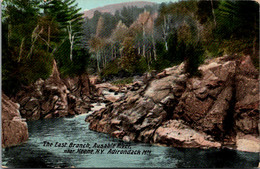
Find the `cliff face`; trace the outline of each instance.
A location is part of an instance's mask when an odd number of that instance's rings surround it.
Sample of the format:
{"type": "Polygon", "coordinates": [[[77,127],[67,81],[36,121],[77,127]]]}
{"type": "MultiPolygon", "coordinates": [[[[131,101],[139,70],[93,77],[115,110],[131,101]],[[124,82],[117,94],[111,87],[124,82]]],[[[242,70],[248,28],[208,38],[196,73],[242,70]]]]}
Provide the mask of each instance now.
{"type": "Polygon", "coordinates": [[[82,75],[78,77],[71,78],[61,79],[55,61],[54,61],[52,74],[49,78],[45,80],[39,79],[33,84],[29,86],[18,92],[14,100],[20,104],[20,111],[22,116],[28,120],[36,120],[46,118],[50,118],[70,116],[77,114],[87,113],[90,109],[90,101],[91,93],[92,89],[87,75],[82,75]]]}
{"type": "Polygon", "coordinates": [[[22,120],[19,110],[19,104],[12,102],[6,95],[2,93],[2,111],[1,115],[2,121],[2,147],[7,147],[17,145],[22,143],[28,140],[28,131],[27,124],[23,118],[22,120]]]}
{"type": "MultiPolygon", "coordinates": [[[[199,67],[203,76],[189,78],[184,72],[184,64],[166,69],[161,73],[153,77],[144,76],[142,81],[134,84],[131,90],[126,93],[125,97],[101,110],[94,113],[86,119],[90,124],[90,129],[107,133],[111,135],[125,140],[129,140],[162,144],[177,147],[212,147],[231,146],[240,149],[241,141],[250,135],[251,141],[258,144],[259,140],[254,138],[258,137],[259,103],[259,95],[258,72],[252,64],[249,56],[233,59],[229,57],[223,57],[207,61],[205,64],[199,67]]],[[[260,151],[260,147],[257,146],[247,151],[260,151]]]]}

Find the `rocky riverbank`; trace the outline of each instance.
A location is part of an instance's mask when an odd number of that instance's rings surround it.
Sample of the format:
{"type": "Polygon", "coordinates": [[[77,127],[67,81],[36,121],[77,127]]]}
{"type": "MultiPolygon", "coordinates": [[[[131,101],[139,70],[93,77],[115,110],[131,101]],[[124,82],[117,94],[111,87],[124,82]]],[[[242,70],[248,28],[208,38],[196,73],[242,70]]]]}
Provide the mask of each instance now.
{"type": "Polygon", "coordinates": [[[21,118],[21,116],[19,110],[19,104],[12,102],[6,95],[2,93],[2,109],[1,113],[2,127],[2,146],[3,148],[12,146],[20,144],[28,140],[28,131],[27,124],[25,121],[25,119],[21,118]]]}
{"type": "Polygon", "coordinates": [[[64,79],[60,78],[60,75],[55,61],[54,61],[52,74],[49,78],[45,80],[39,79],[33,84],[29,86],[23,88],[16,96],[16,97],[12,99],[20,104],[20,111],[22,116],[28,120],[34,120],[50,118],[62,117],[73,116],[73,115],[87,113],[91,108],[90,103],[95,102],[95,98],[94,87],[91,85],[87,74],[72,78],[68,78],[64,79]]]}
{"type": "Polygon", "coordinates": [[[199,67],[201,73],[201,77],[194,77],[190,78],[184,71],[184,63],[165,70],[157,75],[151,74],[144,75],[140,81],[137,81],[132,85],[122,89],[125,95],[109,104],[105,108],[95,112],[91,115],[87,117],[86,121],[90,122],[90,129],[97,131],[106,133],[126,141],[130,140],[151,143],[160,144],[177,147],[198,147],[203,148],[214,147],[219,148],[224,146],[238,149],[244,151],[260,151],[258,135],[259,130],[258,126],[259,116],[259,95],[258,72],[254,67],[249,56],[237,58],[227,56],[209,60],[199,67]],[[245,142],[250,142],[250,147],[244,145],[245,142]]]}

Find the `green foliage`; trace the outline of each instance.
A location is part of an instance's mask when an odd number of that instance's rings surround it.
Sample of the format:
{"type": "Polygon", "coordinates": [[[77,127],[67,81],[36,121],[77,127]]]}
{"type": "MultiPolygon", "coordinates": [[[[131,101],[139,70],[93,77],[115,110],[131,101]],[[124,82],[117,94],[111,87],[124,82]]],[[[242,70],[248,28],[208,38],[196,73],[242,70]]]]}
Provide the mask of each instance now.
{"type": "Polygon", "coordinates": [[[132,73],[136,73],[138,64],[140,59],[142,58],[137,54],[137,51],[133,48],[129,46],[123,49],[123,55],[120,60],[120,64],[122,68],[124,68],[127,72],[132,73]]]}
{"type": "Polygon", "coordinates": [[[77,5],[74,6],[75,0],[53,0],[49,1],[43,5],[45,15],[49,16],[53,21],[51,22],[56,22],[58,26],[57,28],[59,31],[54,33],[55,29],[50,31],[52,31],[51,37],[53,37],[51,40],[57,43],[55,45],[56,51],[55,49],[54,55],[60,69],[61,76],[70,76],[79,75],[83,74],[86,70],[88,60],[90,56],[87,49],[81,46],[81,40],[84,39],[82,31],[82,26],[83,22],[82,18],[82,14],[78,13],[81,8],[77,8],[77,5]],[[74,37],[74,39],[71,38],[74,37]],[[71,52],[72,49],[72,54],[71,52]]]}
{"type": "Polygon", "coordinates": [[[121,85],[128,84],[133,82],[133,77],[126,77],[128,78],[123,78],[118,80],[112,81],[111,84],[116,85],[121,85]]]}
{"type": "Polygon", "coordinates": [[[259,3],[252,1],[234,1],[230,0],[214,1],[180,1],[175,3],[161,4],[159,12],[159,16],[156,22],[156,32],[163,35],[157,39],[156,51],[159,59],[152,66],[159,69],[175,64],[178,64],[179,61],[187,61],[187,66],[186,71],[192,75],[196,70],[199,64],[202,63],[205,50],[208,57],[216,57],[224,54],[235,54],[233,53],[247,54],[251,55],[256,65],[259,63],[259,59],[254,59],[259,56],[259,3]]]}
{"type": "Polygon", "coordinates": [[[14,0],[10,1],[3,1],[4,8],[3,9],[3,16],[2,23],[3,27],[2,34],[3,45],[2,62],[3,60],[2,68],[3,72],[2,77],[2,83],[3,91],[8,95],[13,95],[23,86],[31,84],[39,78],[45,79],[50,75],[52,68],[52,62],[53,58],[51,54],[43,50],[38,37],[39,32],[39,28],[37,26],[39,19],[39,13],[40,11],[38,7],[40,1],[35,1],[25,0],[23,1],[14,0]]]}
{"type": "Polygon", "coordinates": [[[221,1],[218,9],[216,12],[217,26],[214,32],[216,38],[221,41],[226,40],[225,46],[225,50],[228,54],[237,53],[237,52],[242,53],[246,52],[247,54],[250,49],[252,55],[255,55],[258,44],[259,38],[259,4],[254,1],[221,1]],[[239,44],[243,44],[240,49],[239,44]],[[235,47],[234,44],[239,45],[235,47]]]}
{"type": "Polygon", "coordinates": [[[88,51],[81,48],[78,42],[81,38],[81,26],[82,14],[78,13],[79,9],[73,4],[76,0],[54,0],[44,2],[40,0],[5,0],[2,2],[3,8],[3,13],[2,23],[3,27],[2,34],[3,45],[2,62],[2,82],[3,90],[8,96],[13,95],[23,87],[31,84],[40,78],[44,79],[48,78],[51,73],[54,56],[58,63],[58,66],[61,70],[64,76],[80,75],[85,72],[89,56],[88,51]],[[73,45],[72,47],[70,41],[73,34],[75,37],[73,45]],[[73,50],[73,61],[70,60],[71,46],[73,50]],[[69,31],[71,31],[71,36],[69,36],[69,31]],[[45,9],[42,12],[41,8],[45,9]]]}
{"type": "Polygon", "coordinates": [[[123,56],[112,61],[104,68],[102,70],[100,74],[102,78],[110,79],[114,77],[125,77],[132,76],[137,74],[141,74],[148,70],[147,62],[146,62],[145,58],[142,57],[138,55],[136,49],[132,48],[125,48],[123,51],[123,56]]]}
{"type": "Polygon", "coordinates": [[[29,59],[22,60],[21,65],[21,80],[27,85],[28,85],[34,82],[38,79],[40,78],[44,79],[48,78],[51,73],[52,69],[53,57],[48,53],[47,53],[43,50],[35,50],[32,57],[29,59]]]}
{"type": "Polygon", "coordinates": [[[123,71],[123,67],[122,69],[120,65],[119,62],[120,64],[120,59],[118,58],[108,64],[101,72],[101,74],[100,72],[101,78],[110,78],[111,76],[115,76],[119,74],[119,72],[122,72],[123,71]]]}
{"type": "Polygon", "coordinates": [[[87,70],[88,63],[90,56],[89,52],[86,50],[82,48],[76,49],[73,50],[73,60],[71,61],[69,56],[70,52],[70,47],[69,40],[66,40],[61,46],[56,53],[56,57],[58,65],[59,65],[61,76],[65,77],[70,76],[80,75],[84,74],[87,70]]]}
{"type": "Polygon", "coordinates": [[[123,49],[122,51],[123,55],[120,59],[120,65],[123,69],[131,74],[143,73],[144,71],[148,69],[147,64],[147,62],[143,56],[142,58],[139,54],[138,56],[138,52],[136,48],[133,48],[134,40],[133,38],[129,37],[128,38],[127,37],[123,43],[123,49]]]}
{"type": "Polygon", "coordinates": [[[17,93],[15,92],[19,91],[22,86],[28,85],[34,82],[38,79],[40,78],[44,79],[48,78],[51,73],[53,57],[48,53],[42,50],[38,49],[34,50],[31,57],[29,58],[24,58],[20,60],[20,63],[15,60],[14,60],[11,54],[11,50],[7,50],[3,53],[2,57],[3,65],[2,84],[3,90],[7,95],[11,95],[17,93]]]}
{"type": "Polygon", "coordinates": [[[187,65],[186,70],[190,75],[197,75],[197,68],[202,62],[205,54],[210,57],[220,56],[224,53],[229,54],[237,53],[251,55],[255,65],[259,65],[259,4],[254,1],[233,1],[229,0],[215,1],[198,1],[192,0],[166,4],[161,4],[158,17],[155,24],[153,22],[153,14],[157,7],[144,7],[151,14],[145,13],[141,18],[149,15],[149,29],[135,22],[140,14],[144,12],[144,8],[131,7],[124,8],[113,15],[96,11],[91,19],[85,18],[85,23],[74,0],[54,0],[50,1],[34,0],[2,0],[2,6],[2,62],[2,82],[3,90],[7,95],[15,94],[21,87],[32,83],[39,78],[46,78],[51,74],[53,58],[57,61],[62,77],[80,75],[85,73],[89,64],[94,68],[103,68],[101,76],[107,78],[114,76],[119,76],[123,77],[142,73],[154,69],[160,70],[186,61],[187,65]],[[97,57],[96,66],[90,62],[90,55],[87,49],[90,47],[97,57]]]}
{"type": "Polygon", "coordinates": [[[59,28],[64,31],[66,31],[68,25],[70,20],[72,22],[72,26],[74,31],[77,32],[81,30],[82,18],[82,14],[79,13],[80,10],[81,9],[76,6],[78,5],[73,3],[75,3],[75,0],[50,0],[52,1],[48,1],[42,5],[43,10],[44,8],[44,13],[49,16],[50,16],[56,20],[59,24],[59,28]]]}
{"type": "Polygon", "coordinates": [[[157,60],[152,64],[152,68],[157,70],[161,70],[167,67],[169,67],[173,65],[181,63],[184,59],[182,54],[180,54],[181,48],[180,49],[178,42],[177,35],[175,32],[174,34],[170,34],[168,40],[169,50],[167,51],[163,42],[157,42],[156,46],[157,60]]]}
{"type": "Polygon", "coordinates": [[[196,75],[198,75],[197,70],[199,66],[203,61],[204,48],[200,42],[185,41],[181,38],[179,38],[177,33],[175,32],[176,33],[170,35],[168,41],[169,49],[170,50],[166,51],[165,46],[161,43],[157,43],[157,49],[158,59],[154,65],[152,66],[158,70],[161,70],[165,68],[170,66],[179,64],[184,61],[186,61],[187,62],[186,67],[186,72],[188,72],[191,76],[196,75]]]}
{"type": "Polygon", "coordinates": [[[198,72],[198,68],[201,63],[203,63],[204,59],[203,57],[204,51],[202,44],[199,42],[195,44],[186,44],[185,55],[187,58],[187,62],[185,70],[190,76],[199,75],[201,74],[198,72]]]}
{"type": "Polygon", "coordinates": [[[216,1],[212,0],[208,1],[203,0],[199,0],[198,3],[198,9],[196,13],[196,15],[198,19],[201,24],[206,24],[204,23],[210,22],[214,20],[214,15],[213,11],[217,9],[219,5],[220,1],[216,1]]]}
{"type": "Polygon", "coordinates": [[[224,51],[222,46],[224,45],[218,42],[210,41],[204,44],[206,51],[205,50],[206,54],[205,55],[211,58],[214,57],[224,56],[223,55],[224,51]]]}

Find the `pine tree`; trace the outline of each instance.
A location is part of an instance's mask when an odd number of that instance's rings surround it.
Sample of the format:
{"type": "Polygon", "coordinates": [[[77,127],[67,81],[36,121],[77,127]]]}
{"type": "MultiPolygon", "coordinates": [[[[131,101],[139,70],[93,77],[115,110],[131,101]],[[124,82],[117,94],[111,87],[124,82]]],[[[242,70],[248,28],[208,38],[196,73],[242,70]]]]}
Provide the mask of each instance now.
{"type": "Polygon", "coordinates": [[[222,1],[219,6],[219,8],[216,12],[217,26],[215,30],[215,35],[220,41],[225,40],[228,51],[232,53],[241,52],[251,53],[251,54],[255,55],[258,48],[259,32],[259,3],[252,1],[222,1]],[[250,52],[245,52],[248,51],[250,52]]]}
{"type": "Polygon", "coordinates": [[[14,0],[6,1],[8,0],[2,2],[3,6],[3,16],[2,20],[3,30],[2,34],[5,45],[2,57],[3,61],[3,90],[7,95],[11,95],[16,93],[23,85],[28,85],[40,78],[46,79],[51,73],[52,57],[49,53],[42,49],[45,47],[41,43],[39,35],[43,32],[39,25],[40,15],[40,11],[39,7],[40,1],[23,0],[23,1],[18,0],[14,0]]]}
{"type": "Polygon", "coordinates": [[[78,74],[74,72],[75,67],[82,67],[86,68],[87,62],[81,62],[75,63],[73,57],[81,57],[75,60],[83,60],[87,61],[88,59],[83,57],[89,57],[88,51],[85,47],[81,45],[81,40],[84,39],[82,27],[83,27],[83,20],[82,15],[84,14],[79,13],[80,10],[75,3],[75,0],[51,0],[53,1],[48,1],[43,4],[42,7],[44,10],[44,15],[48,16],[48,17],[52,18],[53,22],[57,23],[59,32],[55,32],[51,33],[51,41],[56,43],[55,45],[53,53],[61,70],[61,74],[65,76],[68,75],[78,74]]]}

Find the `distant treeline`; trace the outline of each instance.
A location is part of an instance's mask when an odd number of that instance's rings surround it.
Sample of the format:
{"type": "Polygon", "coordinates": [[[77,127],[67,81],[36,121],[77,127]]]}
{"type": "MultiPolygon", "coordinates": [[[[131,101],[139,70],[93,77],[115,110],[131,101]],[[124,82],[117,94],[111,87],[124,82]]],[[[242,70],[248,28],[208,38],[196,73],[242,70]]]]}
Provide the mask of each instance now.
{"type": "Polygon", "coordinates": [[[254,1],[199,1],[191,0],[189,1],[181,1],[174,3],[162,3],[159,7],[156,5],[152,7],[139,8],[135,7],[129,7],[117,12],[113,15],[106,13],[95,12],[94,17],[90,19],[86,18],[84,23],[85,45],[91,50],[93,63],[90,67],[101,72],[102,77],[112,77],[109,75],[125,74],[132,75],[130,74],[141,73],[148,70],[155,69],[160,70],[166,67],[178,64],[185,60],[187,61],[187,71],[192,75],[197,74],[197,68],[201,62],[206,58],[219,56],[225,54],[250,54],[258,66],[259,16],[259,4],[254,1]]]}
{"type": "Polygon", "coordinates": [[[191,75],[198,75],[197,68],[205,58],[216,57],[225,54],[249,54],[258,66],[259,46],[259,4],[254,1],[229,1],[225,0],[217,1],[192,0],[188,1],[180,1],[173,3],[163,3],[159,5],[147,6],[143,8],[133,7],[125,7],[121,10],[116,11],[115,15],[95,11],[93,18],[83,18],[74,0],[54,0],[50,1],[36,0],[2,0],[2,38],[3,42],[2,53],[2,77],[3,91],[9,95],[14,94],[23,86],[29,85],[39,78],[45,79],[50,75],[53,59],[56,60],[62,76],[77,76],[87,72],[100,74],[104,79],[119,75],[130,76],[152,70],[161,70],[165,68],[186,61],[186,71],[191,75]]]}

